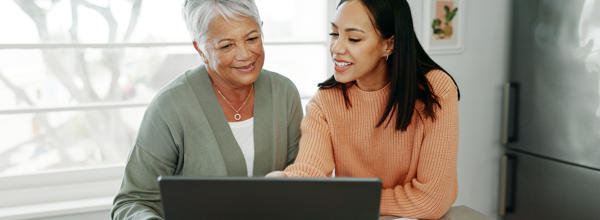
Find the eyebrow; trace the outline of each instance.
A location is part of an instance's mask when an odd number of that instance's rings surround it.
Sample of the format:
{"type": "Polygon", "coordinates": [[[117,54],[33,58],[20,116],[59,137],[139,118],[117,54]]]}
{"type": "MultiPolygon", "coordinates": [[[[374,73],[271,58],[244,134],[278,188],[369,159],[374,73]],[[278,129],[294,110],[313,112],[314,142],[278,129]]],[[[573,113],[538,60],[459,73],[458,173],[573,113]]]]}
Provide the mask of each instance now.
{"type": "MultiPolygon", "coordinates": [[[[255,29],[247,33],[244,37],[244,38],[254,33],[258,33],[259,31],[255,29]]],[[[222,39],[217,42],[217,44],[218,44],[224,41],[234,41],[233,39],[227,38],[226,39],[222,39]]]]}
{"type": "MultiPolygon", "coordinates": [[[[366,33],[366,32],[358,28],[357,28],[349,27],[351,28],[347,28],[343,31],[349,32],[354,31],[359,32],[366,33]]],[[[333,22],[331,22],[331,25],[337,29],[339,27],[333,22]]]]}

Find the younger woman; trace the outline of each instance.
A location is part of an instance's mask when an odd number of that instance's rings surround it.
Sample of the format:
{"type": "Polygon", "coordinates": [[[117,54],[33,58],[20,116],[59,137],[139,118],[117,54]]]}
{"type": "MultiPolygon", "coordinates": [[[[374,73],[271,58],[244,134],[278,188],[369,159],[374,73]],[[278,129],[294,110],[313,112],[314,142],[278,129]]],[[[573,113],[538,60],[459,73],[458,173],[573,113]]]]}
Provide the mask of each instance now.
{"type": "Polygon", "coordinates": [[[335,176],[366,177],[379,177],[383,184],[380,209],[381,215],[390,215],[413,218],[437,219],[445,214],[457,197],[457,171],[456,167],[458,136],[458,118],[457,107],[459,92],[453,78],[429,57],[418,42],[413,28],[409,5],[405,0],[342,0],[338,6],[337,14],[332,23],[330,53],[335,66],[334,76],[319,85],[319,90],[306,107],[306,115],[301,125],[300,150],[295,162],[283,171],[274,171],[268,177],[322,177],[331,176],[335,169],[335,176]]]}

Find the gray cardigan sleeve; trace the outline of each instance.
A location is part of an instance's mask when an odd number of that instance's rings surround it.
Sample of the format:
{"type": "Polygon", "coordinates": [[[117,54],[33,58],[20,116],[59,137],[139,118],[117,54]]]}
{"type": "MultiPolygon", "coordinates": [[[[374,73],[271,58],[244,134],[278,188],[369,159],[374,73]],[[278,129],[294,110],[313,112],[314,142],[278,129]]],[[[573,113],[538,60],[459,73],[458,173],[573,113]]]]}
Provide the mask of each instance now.
{"type": "Polygon", "coordinates": [[[125,173],[119,193],[115,198],[111,212],[112,219],[163,219],[163,215],[161,205],[157,177],[163,175],[173,175],[177,166],[178,150],[175,138],[176,132],[167,122],[161,113],[160,105],[154,101],[147,109],[141,124],[139,132],[136,141],[125,168],[125,173]]]}

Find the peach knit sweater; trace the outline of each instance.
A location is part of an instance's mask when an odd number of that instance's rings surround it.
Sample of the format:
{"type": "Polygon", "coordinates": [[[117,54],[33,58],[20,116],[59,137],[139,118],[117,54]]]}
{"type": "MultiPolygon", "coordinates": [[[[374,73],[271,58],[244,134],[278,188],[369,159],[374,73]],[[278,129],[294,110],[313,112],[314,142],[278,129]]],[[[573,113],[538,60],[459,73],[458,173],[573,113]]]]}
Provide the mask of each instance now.
{"type": "Polygon", "coordinates": [[[388,100],[390,89],[388,85],[378,91],[362,91],[356,86],[351,86],[348,90],[348,95],[352,104],[352,108],[346,109],[340,89],[329,89],[319,90],[306,107],[306,115],[301,125],[302,134],[299,153],[294,164],[284,170],[289,177],[330,177],[335,168],[335,177],[376,177],[381,179],[383,186],[381,197],[380,214],[414,218],[436,219],[444,215],[457,197],[457,171],[456,167],[458,136],[457,90],[451,78],[444,72],[436,70],[426,74],[442,108],[435,107],[436,121],[425,117],[423,110],[424,104],[418,100],[409,126],[405,132],[395,130],[395,115],[388,126],[375,127],[384,112],[388,100]]]}

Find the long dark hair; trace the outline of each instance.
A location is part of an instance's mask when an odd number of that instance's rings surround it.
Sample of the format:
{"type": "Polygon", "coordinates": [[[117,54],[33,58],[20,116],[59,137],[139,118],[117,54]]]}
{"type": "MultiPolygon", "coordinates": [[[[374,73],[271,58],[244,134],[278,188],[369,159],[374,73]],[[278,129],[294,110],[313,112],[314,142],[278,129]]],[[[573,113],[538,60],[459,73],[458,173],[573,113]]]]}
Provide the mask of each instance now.
{"type": "MultiPolygon", "coordinates": [[[[441,107],[438,101],[438,97],[433,92],[430,84],[424,75],[433,70],[439,69],[447,73],[442,67],[432,60],[422,47],[417,38],[414,30],[412,17],[408,3],[404,0],[360,0],[368,9],[371,15],[372,23],[380,33],[384,39],[388,39],[394,35],[394,46],[392,54],[388,57],[387,64],[389,77],[391,81],[391,90],[388,102],[383,115],[377,125],[377,127],[381,126],[387,119],[387,124],[391,121],[393,114],[397,114],[396,124],[395,126],[396,130],[405,131],[409,125],[414,111],[416,99],[421,100],[425,105],[425,115],[435,120],[434,105],[441,107]]],[[[347,92],[348,85],[336,81],[333,75],[332,77],[323,82],[318,84],[319,89],[325,89],[338,88],[342,91],[347,109],[352,106],[348,97],[347,92]]],[[[341,0],[338,7],[342,4],[349,0],[341,0]]],[[[456,86],[456,81],[448,74],[452,79],[456,86]]],[[[461,93],[457,90],[459,99],[461,93]]]]}

